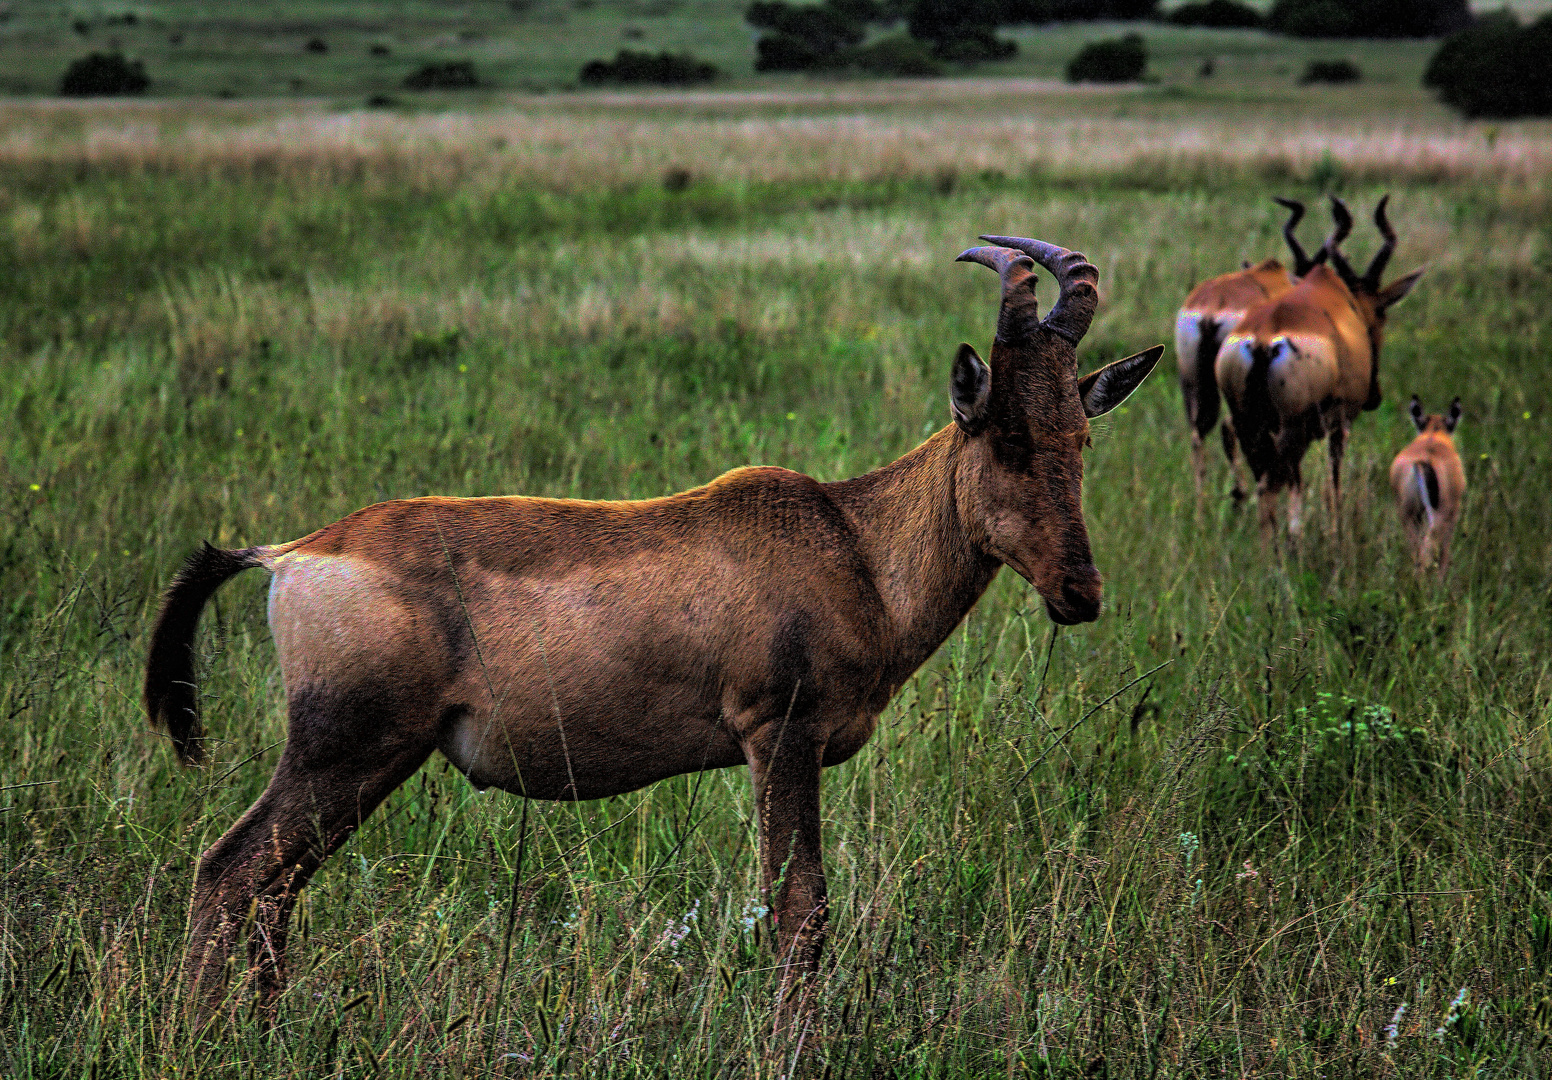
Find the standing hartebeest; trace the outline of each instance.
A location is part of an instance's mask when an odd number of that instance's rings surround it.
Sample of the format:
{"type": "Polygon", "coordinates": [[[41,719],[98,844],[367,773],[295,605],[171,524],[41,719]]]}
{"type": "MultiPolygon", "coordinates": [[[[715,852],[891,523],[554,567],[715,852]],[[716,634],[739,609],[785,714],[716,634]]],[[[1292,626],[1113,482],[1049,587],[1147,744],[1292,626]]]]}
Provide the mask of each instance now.
{"type": "Polygon", "coordinates": [[[816,969],[826,926],[826,889],[820,854],[820,767],[842,763],[863,747],[891,696],[951,633],[1006,563],[1036,587],[1052,620],[1067,625],[1097,618],[1102,594],[1081,509],[1082,455],[1090,420],[1121,403],[1158,361],[1161,345],[1078,378],[1075,349],[1096,312],[1098,271],[1081,255],[1035,240],[993,237],[958,257],[997,269],[1003,296],[989,366],[965,343],[952,364],[951,423],[897,461],[859,478],[826,484],[778,467],[744,467],[682,494],[629,503],[515,497],[414,499],[372,505],[295,542],[227,551],[206,546],[192,556],[169,588],[151,639],[145,705],[189,764],[203,755],[191,648],[200,608],[225,580],[251,566],[271,571],[269,616],[288,697],[288,742],[265,793],[198,861],[186,968],[203,1011],[219,1003],[224,965],[246,920],[261,1000],[272,1001],[283,985],[288,917],[301,887],[375,807],[439,750],[475,784],[534,798],[577,800],[620,794],[676,774],[748,764],[756,794],[762,869],[786,980],[816,969]],[[1060,295],[1043,321],[1036,307],[1036,262],[1056,276],[1060,295]]]}
{"type": "Polygon", "coordinates": [[[1343,202],[1331,199],[1338,230],[1325,243],[1317,262],[1291,290],[1249,309],[1219,350],[1214,370],[1247,460],[1256,478],[1262,529],[1269,535],[1273,527],[1275,498],[1284,488],[1290,488],[1289,533],[1297,536],[1301,529],[1302,495],[1301,461],[1311,441],[1328,436],[1333,510],[1339,504],[1341,463],[1346,437],[1356,416],[1379,405],[1378,361],[1388,309],[1408,293],[1423,273],[1421,268],[1382,287],[1381,277],[1398,239],[1386,216],[1387,195],[1377,205],[1374,221],[1385,241],[1362,276],[1356,274],[1338,248],[1352,218],[1343,202]]]}
{"type": "MultiPolygon", "coordinates": [[[[1214,365],[1220,346],[1248,309],[1258,303],[1283,294],[1316,263],[1306,254],[1294,231],[1306,212],[1302,202],[1274,196],[1275,201],[1291,212],[1282,230],[1295,262],[1291,273],[1275,258],[1203,281],[1191,291],[1177,314],[1175,336],[1179,380],[1191,434],[1193,464],[1198,497],[1203,493],[1206,475],[1206,438],[1220,417],[1220,396],[1214,365]]],[[[1223,448],[1234,479],[1233,496],[1237,503],[1246,496],[1240,483],[1232,419],[1224,418],[1221,430],[1223,448]]]]}
{"type": "Polygon", "coordinates": [[[1390,482],[1397,495],[1401,517],[1414,551],[1418,571],[1423,572],[1436,561],[1441,578],[1448,570],[1450,541],[1461,512],[1466,486],[1464,470],[1452,436],[1462,414],[1460,399],[1455,397],[1447,414],[1425,416],[1418,398],[1414,394],[1409,407],[1409,414],[1418,433],[1416,438],[1396,456],[1389,470],[1390,482]]]}

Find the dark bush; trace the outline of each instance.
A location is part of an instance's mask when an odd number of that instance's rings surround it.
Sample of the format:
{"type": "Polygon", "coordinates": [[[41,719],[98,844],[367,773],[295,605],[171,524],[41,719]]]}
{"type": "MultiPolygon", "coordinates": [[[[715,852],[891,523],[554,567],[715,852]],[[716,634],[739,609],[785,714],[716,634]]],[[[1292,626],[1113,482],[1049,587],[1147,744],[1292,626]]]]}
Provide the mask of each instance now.
{"type": "Polygon", "coordinates": [[[60,95],[74,97],[143,95],[149,87],[150,83],[142,62],[126,60],[120,53],[94,53],[71,62],[62,76],[59,89],[60,95]]]}
{"type": "Polygon", "coordinates": [[[1363,78],[1361,71],[1356,64],[1349,60],[1315,60],[1309,62],[1303,74],[1298,81],[1301,86],[1317,83],[1336,84],[1357,83],[1363,78]]]}
{"type": "Polygon", "coordinates": [[[999,0],[999,24],[1029,23],[1034,24],[1056,21],[1125,20],[1154,19],[1158,14],[1158,0],[999,0]]]}
{"type": "Polygon", "coordinates": [[[1173,10],[1166,17],[1167,21],[1176,25],[1198,27],[1227,28],[1254,28],[1264,25],[1264,19],[1258,11],[1237,0],[1207,0],[1203,2],[1189,3],[1173,10]]]}
{"type": "Polygon", "coordinates": [[[905,34],[896,34],[881,39],[869,45],[851,50],[846,57],[849,64],[871,74],[889,77],[928,77],[941,75],[943,69],[925,44],[905,34]]]}
{"type": "Polygon", "coordinates": [[[786,33],[768,33],[760,37],[756,44],[755,68],[759,71],[809,71],[827,66],[834,57],[835,53],[821,53],[805,40],[786,33]]]}
{"type": "Polygon", "coordinates": [[[1143,77],[1147,66],[1147,50],[1141,35],[1129,34],[1119,39],[1109,39],[1087,44],[1070,61],[1066,70],[1067,82],[1083,82],[1118,83],[1137,81],[1143,77]]]}
{"type": "Polygon", "coordinates": [[[453,89],[478,88],[481,84],[471,61],[447,61],[426,64],[406,77],[402,84],[404,88],[414,90],[453,89]]]}
{"type": "Polygon", "coordinates": [[[871,0],[828,0],[820,4],[799,5],[777,0],[757,0],[746,10],[745,21],[756,28],[769,31],[756,44],[756,69],[764,71],[804,71],[844,66],[844,53],[862,42],[866,35],[866,24],[876,19],[889,18],[881,5],[871,0]]]}
{"type": "Polygon", "coordinates": [[[668,85],[686,85],[710,82],[721,73],[715,65],[701,61],[689,54],[651,53],[620,50],[613,61],[594,60],[583,66],[579,74],[580,81],[587,85],[636,85],[645,84],[668,85]]]}
{"type": "Polygon", "coordinates": [[[1507,118],[1552,115],[1552,70],[1547,63],[1552,44],[1552,16],[1545,16],[1530,26],[1522,28],[1512,14],[1505,11],[1480,19],[1475,25],[1448,38],[1430,60],[1423,77],[1423,85],[1437,91],[1441,100],[1469,117],[1507,118]]]}
{"type": "Polygon", "coordinates": [[[826,56],[862,42],[866,32],[864,22],[851,16],[847,8],[828,5],[798,5],[776,0],[758,0],[746,10],[745,21],[756,28],[790,36],[805,42],[817,55],[826,56]]]}
{"type": "Polygon", "coordinates": [[[380,43],[374,43],[369,48],[369,54],[376,57],[382,57],[390,55],[391,50],[388,45],[380,43]]]}
{"type": "Polygon", "coordinates": [[[1317,38],[1338,37],[1393,38],[1429,37],[1450,33],[1468,26],[1471,21],[1467,0],[1276,0],[1267,18],[1268,28],[1292,36],[1317,38]]]}
{"type": "Polygon", "coordinates": [[[934,56],[941,59],[967,63],[1008,58],[1017,54],[1017,42],[996,38],[995,32],[1004,15],[1001,0],[914,0],[907,21],[910,36],[929,45],[934,56]]]}
{"type": "Polygon", "coordinates": [[[325,54],[329,52],[329,45],[324,39],[317,37],[313,37],[306,42],[304,47],[307,52],[317,54],[325,54]]]}

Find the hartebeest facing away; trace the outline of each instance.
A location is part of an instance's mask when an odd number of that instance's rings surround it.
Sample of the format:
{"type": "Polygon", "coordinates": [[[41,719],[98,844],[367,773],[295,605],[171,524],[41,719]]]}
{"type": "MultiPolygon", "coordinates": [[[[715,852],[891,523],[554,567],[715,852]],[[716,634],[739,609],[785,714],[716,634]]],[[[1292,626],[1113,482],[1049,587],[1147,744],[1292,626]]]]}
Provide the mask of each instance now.
{"type": "MultiPolygon", "coordinates": [[[[1250,307],[1288,291],[1314,264],[1293,232],[1305,214],[1305,206],[1295,200],[1273,197],[1291,213],[1282,230],[1295,261],[1291,272],[1275,257],[1205,281],[1193,288],[1177,314],[1175,338],[1180,387],[1191,432],[1193,465],[1198,496],[1202,494],[1206,478],[1206,438],[1220,418],[1220,394],[1213,366],[1222,343],[1250,307]]],[[[1224,452],[1234,478],[1233,496],[1237,502],[1244,498],[1236,456],[1236,440],[1231,419],[1225,417],[1220,430],[1224,452]]]]}
{"type": "Polygon", "coordinates": [[[1386,216],[1387,195],[1377,206],[1374,220],[1385,242],[1361,277],[1354,272],[1337,246],[1350,227],[1351,215],[1340,199],[1331,198],[1337,229],[1321,248],[1330,265],[1314,265],[1292,289],[1247,311],[1219,351],[1214,369],[1242,448],[1256,478],[1262,530],[1272,532],[1276,497],[1285,488],[1290,490],[1289,533],[1297,535],[1301,528],[1302,496],[1301,461],[1311,441],[1328,437],[1333,509],[1339,504],[1341,464],[1345,441],[1356,416],[1379,405],[1378,361],[1388,309],[1409,292],[1424,271],[1417,270],[1382,287],[1381,277],[1398,239],[1386,216]]]}
{"type": "Polygon", "coordinates": [[[1401,518],[1411,543],[1419,573],[1436,564],[1441,577],[1448,571],[1450,541],[1461,513],[1466,485],[1464,470],[1452,437],[1462,413],[1460,398],[1454,399],[1447,415],[1424,415],[1419,399],[1413,395],[1408,412],[1419,435],[1395,457],[1389,471],[1390,482],[1397,495],[1401,518]]]}
{"type": "Polygon", "coordinates": [[[826,927],[826,887],[820,859],[820,767],[843,763],[865,744],[892,694],[944,641],[1006,563],[1034,585],[1056,623],[1095,620],[1102,597],[1079,500],[1088,421],[1121,403],[1158,361],[1161,345],[1078,378],[1075,349],[1096,311],[1098,271],[1081,255],[1035,240],[984,236],[990,244],[958,256],[998,270],[1003,297],[989,366],[965,343],[952,364],[951,423],[897,461],[859,478],[827,484],[777,467],[744,467],[682,494],[636,502],[595,502],[521,497],[412,499],[372,505],[301,539],[273,546],[195,552],[169,588],[151,640],[145,706],[189,764],[203,755],[191,646],[200,609],[223,581],[251,566],[271,571],[269,614],[288,700],[288,741],[266,792],[198,861],[186,969],[204,1009],[219,1003],[223,966],[246,920],[260,997],[271,1001],[283,984],[288,916],[302,886],[374,808],[438,750],[473,782],[533,798],[581,800],[623,793],[676,774],[748,764],[756,795],[762,871],[787,977],[816,968],[826,927]],[[1060,295],[1043,321],[1036,308],[1036,261],[1056,276],[1060,295]]]}

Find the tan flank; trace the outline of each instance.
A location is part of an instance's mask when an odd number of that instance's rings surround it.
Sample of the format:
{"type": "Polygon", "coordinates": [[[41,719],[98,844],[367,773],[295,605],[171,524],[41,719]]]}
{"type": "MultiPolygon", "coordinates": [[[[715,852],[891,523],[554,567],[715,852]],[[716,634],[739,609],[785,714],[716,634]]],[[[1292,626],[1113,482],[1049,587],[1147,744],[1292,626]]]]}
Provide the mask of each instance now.
{"type": "MultiPolygon", "coordinates": [[[[1279,197],[1275,199],[1291,213],[1282,231],[1296,261],[1292,273],[1274,258],[1202,282],[1191,291],[1177,314],[1175,337],[1178,373],[1192,441],[1193,466],[1198,498],[1202,496],[1206,475],[1205,439],[1220,418],[1220,394],[1213,365],[1221,344],[1250,307],[1286,292],[1313,265],[1293,232],[1306,211],[1302,203],[1279,197]]],[[[1234,477],[1233,495],[1237,501],[1244,497],[1236,456],[1236,442],[1231,419],[1224,417],[1221,432],[1224,451],[1234,477]]]]}
{"type": "Polygon", "coordinates": [[[1273,530],[1276,498],[1285,487],[1290,493],[1288,532],[1297,536],[1302,525],[1302,459],[1310,443],[1327,437],[1331,463],[1333,511],[1339,503],[1341,461],[1347,435],[1356,416],[1379,406],[1378,358],[1388,309],[1408,293],[1423,272],[1418,270],[1381,287],[1381,277],[1397,242],[1385,213],[1388,197],[1380,200],[1374,220],[1385,241],[1362,276],[1354,272],[1339,247],[1351,230],[1352,218],[1342,201],[1331,198],[1337,226],[1314,260],[1315,264],[1291,290],[1250,308],[1219,349],[1214,368],[1238,438],[1256,479],[1261,526],[1268,536],[1273,530]]]}
{"type": "Polygon", "coordinates": [[[1452,437],[1462,412],[1459,398],[1455,398],[1447,415],[1425,415],[1415,394],[1408,410],[1419,435],[1393,460],[1389,474],[1391,484],[1396,493],[1401,517],[1411,543],[1419,573],[1435,565],[1441,577],[1448,571],[1450,542],[1462,510],[1466,486],[1463,466],[1452,437]]]}
{"type": "Polygon", "coordinates": [[[992,237],[959,258],[996,268],[1004,290],[989,366],[966,344],[953,363],[950,400],[954,422],[896,461],[862,477],[828,484],[777,467],[741,468],[683,494],[631,503],[524,498],[418,499],[372,505],[293,543],[228,551],[204,547],[169,586],[153,637],[145,686],[146,708],[189,763],[203,754],[191,649],[200,608],[225,579],[252,565],[271,571],[269,615],[289,703],[287,747],[263,796],[199,859],[186,968],[201,1013],[220,1004],[225,967],[246,922],[261,997],[271,1002],[283,985],[288,915],[306,881],[388,794],[439,750],[476,785],[543,799],[593,799],[629,791],[671,775],[748,764],[757,798],[763,874],[786,983],[816,969],[826,929],[826,886],[820,856],[820,768],[846,761],[866,743],[891,696],[949,635],[1006,563],[1033,584],[1058,624],[1095,620],[1102,598],[1081,507],[1082,459],[1090,419],[1120,404],[1158,360],[1162,345],[1077,378],[1075,349],[1096,309],[1098,271],[1077,253],[1023,238],[992,237]],[[1059,298],[1042,321],[1034,301],[1036,262],[1058,278],[1059,298]]]}

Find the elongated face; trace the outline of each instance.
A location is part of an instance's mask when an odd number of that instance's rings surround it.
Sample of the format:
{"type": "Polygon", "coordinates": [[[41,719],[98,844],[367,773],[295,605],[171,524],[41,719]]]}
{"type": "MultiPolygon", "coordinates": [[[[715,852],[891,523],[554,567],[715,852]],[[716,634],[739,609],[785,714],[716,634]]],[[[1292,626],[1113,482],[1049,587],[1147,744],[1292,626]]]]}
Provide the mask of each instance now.
{"type": "MultiPolygon", "coordinates": [[[[1038,590],[1052,620],[1065,625],[1097,619],[1102,601],[1102,578],[1094,564],[1082,508],[1083,450],[1089,440],[1089,419],[1109,411],[1125,399],[1155,365],[1163,350],[1161,345],[1115,363],[1080,380],[1077,375],[1075,341],[1086,327],[1087,317],[1077,330],[1060,322],[1061,300],[1045,322],[1037,318],[1033,262],[1010,252],[985,256],[1003,277],[1004,296],[989,367],[969,345],[962,345],[955,364],[951,398],[956,423],[969,439],[963,509],[988,552],[1017,571],[1038,590]]],[[[1098,273],[1077,255],[1090,294],[1098,273]]]]}

